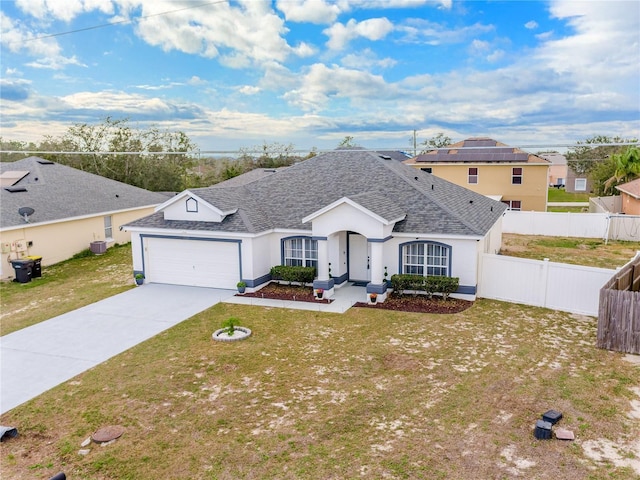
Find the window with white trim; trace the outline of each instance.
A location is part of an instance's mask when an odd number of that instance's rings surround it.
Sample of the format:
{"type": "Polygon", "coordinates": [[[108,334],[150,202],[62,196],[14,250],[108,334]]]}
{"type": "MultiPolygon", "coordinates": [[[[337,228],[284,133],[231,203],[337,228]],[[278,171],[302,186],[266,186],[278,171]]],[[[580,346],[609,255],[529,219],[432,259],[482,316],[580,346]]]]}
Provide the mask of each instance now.
{"type": "Polygon", "coordinates": [[[189,197],[186,201],[186,211],[194,213],[198,212],[198,203],[196,199],[189,197]]]}
{"type": "Polygon", "coordinates": [[[402,246],[402,273],[407,274],[414,274],[426,276],[449,276],[449,269],[450,247],[446,245],[428,242],[416,242],[402,246]]]}
{"type": "Polygon", "coordinates": [[[585,178],[575,178],[575,182],[574,189],[576,191],[586,191],[587,185],[587,179],[585,178]]]}
{"type": "Polygon", "coordinates": [[[468,183],[471,184],[478,184],[478,168],[476,167],[469,167],[468,170],[468,183]]]}
{"type": "Polygon", "coordinates": [[[513,167],[512,170],[512,184],[518,184],[518,185],[522,184],[523,178],[523,169],[520,167],[513,167]]]}
{"type": "Polygon", "coordinates": [[[284,265],[291,266],[296,266],[317,267],[318,260],[317,241],[310,238],[300,237],[284,240],[284,265]]]}
{"type": "Polygon", "coordinates": [[[113,230],[112,225],[112,217],[110,216],[105,216],[104,219],[104,230],[105,238],[106,240],[110,240],[114,237],[112,235],[113,230]]]}
{"type": "Polygon", "coordinates": [[[521,209],[521,201],[519,200],[503,200],[502,203],[504,203],[508,206],[508,210],[520,211],[521,209]]]}

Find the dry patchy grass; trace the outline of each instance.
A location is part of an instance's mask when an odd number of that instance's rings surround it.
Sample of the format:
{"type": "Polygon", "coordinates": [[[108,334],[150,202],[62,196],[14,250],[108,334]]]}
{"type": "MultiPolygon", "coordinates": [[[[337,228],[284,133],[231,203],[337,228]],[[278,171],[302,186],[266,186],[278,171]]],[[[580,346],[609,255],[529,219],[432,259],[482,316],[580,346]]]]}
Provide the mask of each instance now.
{"type": "Polygon", "coordinates": [[[46,478],[63,469],[71,479],[275,479],[438,478],[637,479],[640,471],[640,419],[631,417],[640,397],[640,369],[622,360],[622,355],[595,349],[596,319],[518,305],[482,300],[463,312],[449,316],[354,308],[342,315],[220,304],[1,416],[0,424],[18,426],[21,436],[0,445],[3,478],[20,479],[46,478]],[[537,418],[550,407],[565,414],[559,425],[576,432],[576,442],[535,440],[532,430],[537,418]],[[230,343],[212,342],[211,333],[232,315],[255,332],[248,340],[230,343]],[[93,444],[87,456],[77,455],[82,441],[98,428],[108,425],[124,425],[126,434],[105,448],[93,444]],[[609,449],[609,454],[597,461],[597,452],[609,449]]]}
{"type": "Polygon", "coordinates": [[[510,256],[540,260],[547,258],[551,261],[556,262],[604,268],[612,268],[621,267],[632,259],[640,248],[640,242],[616,241],[609,241],[606,245],[603,240],[590,238],[575,238],[553,237],[526,235],[503,234],[501,254],[510,256]]]}
{"type": "Polygon", "coordinates": [[[106,253],[98,256],[94,255],[73,259],[43,268],[42,276],[24,284],[13,282],[0,282],[0,333],[4,335],[122,292],[133,287],[131,246],[128,244],[109,248],[106,253]]]}

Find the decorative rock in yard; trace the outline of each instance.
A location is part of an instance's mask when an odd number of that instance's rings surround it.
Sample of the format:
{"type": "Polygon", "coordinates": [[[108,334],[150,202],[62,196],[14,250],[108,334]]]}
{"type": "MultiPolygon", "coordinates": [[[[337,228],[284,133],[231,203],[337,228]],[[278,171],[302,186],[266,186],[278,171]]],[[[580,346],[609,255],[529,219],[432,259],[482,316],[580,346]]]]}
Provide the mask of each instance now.
{"type": "Polygon", "coordinates": [[[557,428],[555,431],[555,435],[557,439],[562,440],[574,440],[575,436],[573,432],[569,430],[562,428],[557,428]]]}
{"type": "Polygon", "coordinates": [[[242,340],[248,338],[252,333],[249,328],[243,327],[235,326],[231,335],[228,334],[228,328],[222,328],[215,331],[212,336],[213,340],[220,341],[228,342],[242,340]]]}
{"type": "Polygon", "coordinates": [[[98,429],[92,436],[93,441],[97,443],[105,443],[110,442],[120,437],[124,432],[124,428],[121,426],[109,426],[98,429]]]}

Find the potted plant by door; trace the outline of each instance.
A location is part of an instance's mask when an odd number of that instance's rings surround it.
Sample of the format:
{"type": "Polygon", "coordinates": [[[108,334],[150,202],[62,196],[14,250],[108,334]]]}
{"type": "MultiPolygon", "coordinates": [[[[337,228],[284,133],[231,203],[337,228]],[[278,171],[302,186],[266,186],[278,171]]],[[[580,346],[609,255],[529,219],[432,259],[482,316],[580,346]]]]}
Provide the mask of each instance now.
{"type": "Polygon", "coordinates": [[[321,288],[319,288],[315,290],[316,296],[317,299],[320,300],[323,298],[323,294],[324,290],[321,288]]]}
{"type": "Polygon", "coordinates": [[[144,282],[144,278],[145,278],[144,274],[140,273],[136,273],[134,276],[135,282],[138,285],[142,285],[144,282]]]}
{"type": "Polygon", "coordinates": [[[237,287],[238,293],[243,294],[245,293],[246,286],[246,282],[242,281],[240,281],[237,283],[237,287]]]}
{"type": "Polygon", "coordinates": [[[377,295],[376,293],[372,293],[369,295],[370,301],[371,303],[375,304],[377,301],[377,295]]]}

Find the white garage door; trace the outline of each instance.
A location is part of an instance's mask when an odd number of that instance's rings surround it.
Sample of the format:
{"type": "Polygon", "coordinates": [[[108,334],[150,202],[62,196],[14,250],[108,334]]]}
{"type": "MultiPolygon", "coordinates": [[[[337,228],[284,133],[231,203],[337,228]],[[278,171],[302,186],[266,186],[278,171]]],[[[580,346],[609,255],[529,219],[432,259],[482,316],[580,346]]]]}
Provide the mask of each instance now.
{"type": "Polygon", "coordinates": [[[146,281],[156,283],[163,283],[194,286],[235,289],[237,283],[240,279],[240,264],[238,243],[230,242],[157,238],[146,238],[146,262],[145,269],[146,281]]]}

